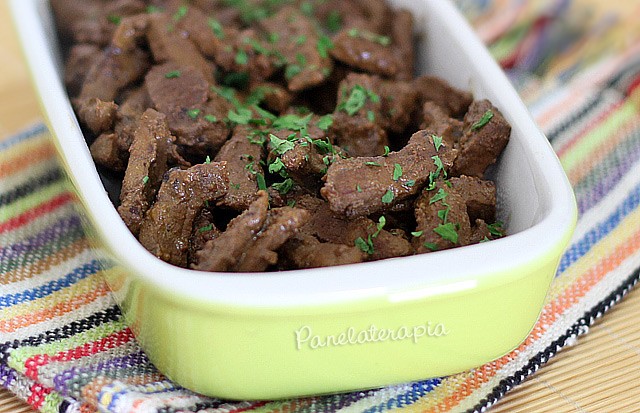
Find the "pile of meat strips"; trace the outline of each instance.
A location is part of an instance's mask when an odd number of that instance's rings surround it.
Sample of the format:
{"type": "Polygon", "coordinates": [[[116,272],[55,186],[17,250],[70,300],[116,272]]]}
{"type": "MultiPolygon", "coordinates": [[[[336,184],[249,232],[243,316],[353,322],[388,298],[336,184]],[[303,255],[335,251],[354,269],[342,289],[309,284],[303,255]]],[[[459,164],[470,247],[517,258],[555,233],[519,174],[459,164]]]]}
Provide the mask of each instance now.
{"type": "Polygon", "coordinates": [[[483,179],[487,167],[494,163],[508,142],[511,129],[498,109],[432,76],[414,77],[413,18],[407,10],[394,10],[382,0],[113,0],[51,0],[66,56],[65,82],[99,170],[122,180],[118,211],[133,234],[154,255],[174,265],[208,271],[268,271],[340,265],[436,251],[491,240],[503,235],[496,219],[496,190],[493,182],[483,179]]]}

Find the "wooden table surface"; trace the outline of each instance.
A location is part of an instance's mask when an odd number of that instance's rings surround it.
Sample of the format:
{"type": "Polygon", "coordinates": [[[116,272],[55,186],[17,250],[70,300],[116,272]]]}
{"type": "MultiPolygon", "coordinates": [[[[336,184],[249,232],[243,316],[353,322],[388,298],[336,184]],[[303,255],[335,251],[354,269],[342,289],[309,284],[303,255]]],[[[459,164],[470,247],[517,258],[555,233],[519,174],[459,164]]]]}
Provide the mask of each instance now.
{"type": "MultiPolygon", "coordinates": [[[[511,392],[489,411],[494,413],[521,412],[581,412],[640,412],[640,317],[640,290],[636,289],[594,326],[586,336],[580,338],[577,345],[563,350],[535,375],[511,392]]],[[[39,109],[9,17],[6,0],[0,0],[0,7],[0,135],[0,140],[40,119],[39,109]]],[[[0,413],[31,412],[30,408],[5,390],[0,390],[0,413]]]]}

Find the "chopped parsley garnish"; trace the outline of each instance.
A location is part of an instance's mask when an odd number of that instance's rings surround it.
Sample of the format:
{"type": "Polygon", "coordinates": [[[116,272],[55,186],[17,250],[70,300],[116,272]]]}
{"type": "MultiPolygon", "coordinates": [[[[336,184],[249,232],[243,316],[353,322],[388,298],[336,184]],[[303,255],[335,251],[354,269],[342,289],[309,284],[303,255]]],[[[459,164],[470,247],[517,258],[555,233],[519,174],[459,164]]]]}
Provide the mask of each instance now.
{"type": "Polygon", "coordinates": [[[439,210],[437,213],[438,217],[444,222],[442,223],[447,223],[448,219],[448,215],[451,209],[447,204],[447,208],[442,210],[439,210]]]}
{"type": "Polygon", "coordinates": [[[256,179],[259,190],[265,190],[266,192],[267,188],[266,183],[264,175],[260,173],[256,173],[256,179]]]}
{"type": "Polygon", "coordinates": [[[443,143],[443,139],[441,136],[433,135],[432,136],[434,144],[434,146],[437,153],[441,147],[443,143]]]}
{"type": "Polygon", "coordinates": [[[503,224],[502,222],[498,221],[493,224],[487,224],[487,227],[491,235],[498,237],[500,237],[504,236],[504,232],[502,228],[503,224]]]}
{"type": "Polygon", "coordinates": [[[268,34],[268,41],[273,44],[278,42],[278,41],[280,37],[279,33],[275,32],[272,32],[268,34]]]}
{"type": "Polygon", "coordinates": [[[373,111],[369,110],[367,112],[367,119],[371,122],[375,122],[375,115],[373,111]]]}
{"type": "Polygon", "coordinates": [[[437,245],[434,243],[426,242],[422,245],[432,251],[437,251],[437,245]]]}
{"type": "Polygon", "coordinates": [[[298,75],[303,71],[303,68],[299,65],[295,64],[291,64],[286,67],[285,72],[285,77],[288,81],[289,80],[298,75]]]}
{"type": "Polygon", "coordinates": [[[410,234],[414,237],[419,237],[423,235],[424,231],[421,230],[421,231],[410,232],[412,233],[410,234]]]}
{"type": "Polygon", "coordinates": [[[296,53],[296,62],[301,66],[305,66],[307,63],[307,59],[305,55],[301,53],[296,53]]]}
{"type": "Polygon", "coordinates": [[[346,100],[342,102],[337,106],[337,110],[342,110],[351,116],[355,115],[359,110],[363,108],[366,103],[367,97],[372,103],[377,103],[381,100],[378,95],[371,91],[366,89],[360,85],[355,85],[351,90],[346,100]]]}
{"type": "Polygon", "coordinates": [[[273,152],[279,155],[282,155],[287,152],[291,150],[295,147],[294,143],[288,140],[281,139],[276,136],[272,134],[269,134],[270,143],[273,149],[273,152]]]}
{"type": "Polygon", "coordinates": [[[482,243],[490,241],[490,239],[489,238],[485,236],[482,240],[479,241],[479,243],[482,243]]]}
{"type": "Polygon", "coordinates": [[[437,234],[442,238],[455,244],[459,243],[458,242],[458,234],[455,225],[450,222],[445,224],[441,224],[433,230],[437,234]]]}
{"type": "Polygon", "coordinates": [[[273,183],[272,186],[273,188],[283,195],[287,194],[293,187],[294,183],[292,179],[288,178],[283,181],[284,182],[278,183],[273,183]]]}
{"type": "Polygon", "coordinates": [[[300,9],[302,13],[308,16],[312,16],[313,14],[314,9],[313,4],[309,1],[305,1],[300,5],[300,9]]]}
{"type": "Polygon", "coordinates": [[[373,239],[377,238],[380,233],[383,229],[386,224],[386,219],[384,216],[380,216],[377,224],[376,225],[376,230],[373,234],[369,234],[366,241],[362,237],[358,237],[354,242],[357,247],[364,252],[371,255],[375,252],[373,241],[373,239]]]}
{"type": "Polygon", "coordinates": [[[159,7],[151,5],[150,5],[146,7],[146,13],[151,14],[156,13],[163,12],[163,9],[159,7]]]}
{"type": "Polygon", "coordinates": [[[148,177],[150,176],[144,176],[142,179],[143,186],[144,184],[145,186],[148,182],[150,178],[148,177]]]}
{"type": "Polygon", "coordinates": [[[435,204],[434,203],[442,200],[444,205],[446,205],[445,201],[448,195],[442,188],[440,189],[439,189],[437,193],[430,198],[429,205],[435,204]]]}
{"type": "Polygon", "coordinates": [[[299,46],[304,45],[307,39],[306,35],[302,34],[303,35],[296,36],[293,40],[295,44],[299,46]]]}
{"type": "Polygon", "coordinates": [[[116,25],[119,25],[121,22],[122,18],[123,17],[116,15],[111,14],[107,16],[107,20],[112,23],[116,25]]]}
{"type": "Polygon", "coordinates": [[[364,165],[370,166],[374,166],[379,167],[383,166],[381,164],[373,161],[368,161],[364,163],[366,164],[364,165]]]}
{"type": "Polygon", "coordinates": [[[217,117],[213,115],[209,114],[208,114],[204,116],[204,118],[205,120],[211,123],[213,123],[217,122],[217,117]]]}
{"type": "Polygon", "coordinates": [[[245,50],[240,49],[236,54],[234,61],[239,65],[246,65],[248,62],[248,56],[245,50]]]}
{"type": "Polygon", "coordinates": [[[245,89],[249,82],[249,74],[246,72],[230,72],[223,77],[222,82],[226,86],[231,86],[235,87],[239,89],[245,89]]]}
{"type": "Polygon", "coordinates": [[[320,36],[317,42],[317,48],[319,55],[323,58],[328,58],[329,56],[329,50],[333,49],[334,45],[332,41],[328,36],[323,35],[321,36],[320,36]]]}
{"type": "Polygon", "coordinates": [[[327,154],[335,154],[336,152],[333,146],[327,137],[326,140],[318,139],[312,140],[312,144],[316,146],[322,153],[327,154]]]}
{"type": "Polygon", "coordinates": [[[223,27],[219,21],[214,18],[209,18],[207,22],[208,26],[210,27],[214,34],[218,39],[224,39],[225,37],[224,31],[223,27]]]}
{"type": "Polygon", "coordinates": [[[296,203],[296,201],[292,199],[291,199],[287,201],[287,206],[291,207],[291,208],[295,207],[296,203]]]}
{"type": "Polygon", "coordinates": [[[331,114],[327,114],[329,115],[322,116],[318,121],[316,125],[320,130],[326,131],[332,126],[333,122],[333,117],[331,114]]]}
{"type": "Polygon", "coordinates": [[[387,190],[387,192],[382,196],[381,200],[383,204],[391,204],[393,201],[395,196],[392,190],[387,190]]]}
{"type": "Polygon", "coordinates": [[[348,35],[351,37],[358,37],[367,40],[371,42],[377,43],[383,46],[389,46],[391,43],[391,39],[389,36],[379,35],[366,30],[362,30],[355,28],[353,28],[348,31],[348,35]]]}
{"type": "Polygon", "coordinates": [[[358,191],[359,193],[363,192],[361,187],[358,183],[356,186],[357,193],[358,191]]]}
{"type": "Polygon", "coordinates": [[[270,173],[279,173],[284,172],[286,175],[286,170],[285,166],[280,157],[276,157],[274,161],[269,165],[268,169],[270,173]]]}
{"type": "Polygon", "coordinates": [[[165,74],[165,78],[169,79],[178,78],[181,76],[181,71],[179,70],[175,70],[173,71],[168,72],[165,74]]]}
{"type": "Polygon", "coordinates": [[[390,151],[390,150],[389,146],[385,145],[384,147],[384,151],[383,156],[386,157],[389,155],[390,151]]]}
{"type": "Polygon", "coordinates": [[[207,155],[204,163],[206,164],[210,164],[211,163],[211,159],[209,155],[207,155]]]}
{"type": "Polygon", "coordinates": [[[200,228],[199,227],[199,232],[202,233],[207,232],[213,230],[213,224],[209,224],[200,228]]]}
{"type": "Polygon", "coordinates": [[[247,125],[251,119],[252,115],[251,109],[243,108],[237,108],[237,111],[229,110],[227,117],[233,123],[247,125]]]}
{"type": "Polygon", "coordinates": [[[199,109],[191,109],[187,111],[187,115],[192,119],[196,119],[199,115],[201,112],[201,110],[199,109]]]}
{"type": "Polygon", "coordinates": [[[401,165],[397,163],[395,163],[394,166],[393,175],[393,179],[394,181],[398,181],[403,174],[403,170],[401,165]]]}
{"type": "Polygon", "coordinates": [[[188,12],[188,6],[184,5],[181,5],[176,12],[172,17],[174,22],[177,22],[184,18],[188,12]]]}
{"type": "Polygon", "coordinates": [[[415,180],[410,180],[406,182],[405,185],[409,187],[413,187],[415,184],[416,183],[415,180]]]}
{"type": "Polygon", "coordinates": [[[491,110],[487,110],[483,115],[480,120],[479,120],[471,126],[471,130],[474,131],[478,130],[485,126],[492,119],[494,115],[492,111],[491,110]]]}
{"type": "Polygon", "coordinates": [[[307,129],[310,122],[314,114],[310,114],[302,117],[294,114],[287,114],[277,118],[273,122],[273,128],[278,129],[288,130],[295,131],[300,131],[303,135],[307,135],[307,129]]]}
{"type": "Polygon", "coordinates": [[[340,30],[342,26],[342,19],[340,13],[336,10],[332,10],[328,15],[327,17],[326,24],[329,31],[334,33],[340,30]]]}

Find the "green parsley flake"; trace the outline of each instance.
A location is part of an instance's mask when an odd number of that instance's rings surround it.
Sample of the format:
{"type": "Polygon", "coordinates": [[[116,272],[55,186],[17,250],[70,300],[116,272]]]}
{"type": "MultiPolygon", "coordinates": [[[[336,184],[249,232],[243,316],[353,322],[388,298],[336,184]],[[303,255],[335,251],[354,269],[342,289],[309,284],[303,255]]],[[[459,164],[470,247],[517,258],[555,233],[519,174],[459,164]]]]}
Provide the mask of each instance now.
{"type": "Polygon", "coordinates": [[[363,108],[366,102],[367,96],[367,92],[365,88],[359,85],[355,85],[352,89],[347,99],[339,105],[336,109],[345,111],[349,116],[355,115],[359,110],[363,108]]]}
{"type": "Polygon", "coordinates": [[[121,23],[122,17],[117,15],[108,15],[107,18],[108,21],[116,25],[118,25],[121,23]]]}
{"type": "Polygon", "coordinates": [[[383,166],[381,164],[373,161],[368,161],[364,163],[366,164],[364,165],[370,166],[374,166],[379,167],[383,166]]]}
{"type": "Polygon", "coordinates": [[[441,188],[436,194],[431,197],[429,204],[430,205],[434,204],[435,202],[442,201],[444,205],[447,205],[445,201],[448,195],[448,193],[446,192],[441,188]]]}
{"type": "Polygon", "coordinates": [[[175,71],[171,71],[165,74],[165,78],[169,79],[178,78],[181,76],[181,71],[177,70],[173,70],[175,71]]]}
{"type": "Polygon", "coordinates": [[[415,186],[416,181],[414,180],[410,180],[405,183],[405,184],[407,187],[411,187],[415,186]]]}
{"type": "Polygon", "coordinates": [[[256,179],[259,190],[265,190],[266,192],[267,188],[266,183],[264,175],[260,173],[256,173],[256,179]]]}
{"type": "Polygon", "coordinates": [[[150,176],[144,176],[142,179],[143,186],[144,184],[145,186],[148,182],[150,178],[148,177],[150,176]]]}
{"type": "Polygon", "coordinates": [[[357,193],[358,191],[359,193],[363,192],[361,187],[358,183],[356,186],[357,193]]]}
{"type": "Polygon", "coordinates": [[[355,246],[359,248],[362,251],[370,255],[374,254],[374,248],[373,243],[370,237],[366,242],[362,237],[358,237],[354,242],[355,246]]]}
{"type": "Polygon", "coordinates": [[[187,111],[187,115],[192,119],[196,119],[199,115],[201,112],[201,110],[199,109],[191,109],[187,111]]]}
{"type": "Polygon", "coordinates": [[[293,187],[294,183],[292,179],[288,178],[283,181],[283,182],[279,183],[275,183],[271,186],[281,194],[284,195],[288,193],[293,187]]]}
{"type": "Polygon", "coordinates": [[[492,119],[494,115],[492,111],[491,110],[487,110],[483,115],[480,120],[479,120],[471,126],[471,130],[474,131],[478,130],[485,126],[492,119]]]}
{"type": "Polygon", "coordinates": [[[383,156],[386,157],[388,156],[390,152],[390,148],[389,147],[385,145],[384,147],[384,151],[383,156]]]}
{"type": "Polygon", "coordinates": [[[437,251],[438,248],[436,244],[434,243],[426,242],[422,245],[432,251],[437,251]]]}
{"type": "Polygon", "coordinates": [[[421,230],[421,231],[410,232],[412,233],[410,234],[414,237],[419,237],[423,235],[424,231],[421,230]]]}
{"type": "Polygon", "coordinates": [[[371,42],[377,43],[383,46],[388,46],[392,43],[390,37],[381,35],[365,30],[360,30],[356,28],[353,28],[348,31],[348,35],[351,37],[358,37],[367,40],[371,42]]]}
{"type": "Polygon", "coordinates": [[[433,138],[434,146],[437,153],[441,147],[443,143],[443,138],[439,136],[435,135],[432,135],[432,140],[433,138]]]}
{"type": "Polygon", "coordinates": [[[268,34],[268,41],[273,44],[278,42],[280,37],[279,33],[275,32],[272,32],[268,34]]]}
{"type": "Polygon", "coordinates": [[[146,13],[150,14],[163,12],[163,9],[159,7],[150,5],[146,7],[146,13]]]}
{"type": "Polygon", "coordinates": [[[281,139],[276,136],[272,134],[269,134],[270,143],[273,149],[273,152],[279,155],[282,155],[287,152],[291,150],[295,147],[294,143],[288,140],[281,139]]]}
{"type": "Polygon", "coordinates": [[[393,192],[394,191],[388,190],[387,191],[382,197],[381,200],[383,204],[391,204],[393,201],[395,196],[393,192]]]}
{"type": "Polygon", "coordinates": [[[314,9],[313,4],[309,1],[304,1],[300,6],[302,13],[308,16],[312,16],[313,14],[314,9]]]}
{"type": "Polygon", "coordinates": [[[270,164],[268,169],[270,173],[279,173],[283,171],[286,172],[286,170],[285,166],[280,157],[276,157],[274,161],[270,164]]]}
{"type": "Polygon", "coordinates": [[[329,57],[329,50],[333,49],[334,45],[332,41],[328,36],[324,35],[320,36],[317,42],[317,49],[320,56],[325,59],[329,57]]]}
{"type": "Polygon", "coordinates": [[[437,234],[445,240],[449,241],[454,244],[458,244],[458,234],[455,225],[450,222],[445,224],[441,224],[433,230],[437,234]]]}
{"type": "Polygon", "coordinates": [[[333,10],[327,15],[326,25],[329,31],[334,33],[340,30],[342,26],[342,18],[340,14],[337,10],[333,10]]]}
{"type": "Polygon", "coordinates": [[[303,34],[303,35],[296,36],[293,40],[295,44],[299,46],[304,45],[307,39],[306,35],[303,34]]]}
{"type": "Polygon", "coordinates": [[[184,5],[180,6],[172,18],[173,18],[174,22],[177,22],[184,18],[188,12],[188,6],[184,5]]]}
{"type": "Polygon", "coordinates": [[[204,116],[204,118],[205,120],[211,123],[213,123],[217,122],[217,117],[213,115],[209,114],[208,114],[204,116]]]}
{"type": "Polygon", "coordinates": [[[367,119],[371,122],[375,122],[375,115],[373,111],[369,110],[367,112],[367,119]]]}
{"type": "Polygon", "coordinates": [[[327,114],[329,115],[322,116],[318,121],[316,125],[320,130],[326,131],[332,126],[333,122],[333,117],[331,114],[327,114]]]}
{"type": "Polygon", "coordinates": [[[234,59],[236,64],[241,65],[246,65],[248,62],[248,56],[245,50],[240,49],[236,54],[235,59],[234,59]]]}
{"type": "Polygon", "coordinates": [[[479,243],[482,243],[490,241],[490,239],[489,238],[485,236],[482,240],[479,241],[479,243]]]}
{"type": "Polygon", "coordinates": [[[447,208],[442,210],[439,210],[437,213],[438,217],[442,220],[442,222],[446,224],[448,220],[448,215],[451,209],[448,205],[447,208]]]}
{"type": "Polygon", "coordinates": [[[296,203],[296,201],[292,199],[291,199],[287,201],[287,206],[291,207],[291,208],[295,207],[296,203]]]}
{"type": "Polygon", "coordinates": [[[209,224],[209,225],[204,226],[200,228],[199,227],[199,232],[202,233],[207,232],[213,230],[213,224],[209,224]]]}
{"type": "Polygon", "coordinates": [[[207,22],[208,26],[210,27],[214,34],[218,39],[224,39],[225,35],[223,27],[221,23],[217,20],[213,18],[209,18],[207,22]]]}
{"type": "Polygon", "coordinates": [[[316,139],[312,141],[312,144],[316,146],[322,153],[327,154],[327,153],[331,154],[335,154],[337,152],[336,151],[331,143],[327,137],[325,141],[320,139],[316,139]]]}
{"type": "Polygon", "coordinates": [[[498,237],[500,237],[504,236],[504,232],[502,228],[503,224],[502,222],[498,221],[493,224],[487,224],[487,227],[491,235],[498,237]]]}
{"type": "Polygon", "coordinates": [[[397,163],[395,163],[394,166],[393,175],[393,179],[394,181],[398,181],[403,174],[403,170],[401,165],[397,163]]]}
{"type": "MultiPolygon", "coordinates": [[[[303,133],[304,136],[306,134],[306,130],[313,116],[313,113],[303,117],[293,114],[286,114],[275,119],[272,126],[276,129],[296,131],[304,132],[303,133]]],[[[291,137],[294,138],[295,134],[291,137]]]]}
{"type": "Polygon", "coordinates": [[[229,110],[227,117],[232,122],[245,125],[248,124],[252,116],[251,110],[244,108],[238,108],[237,111],[229,110]]]}
{"type": "Polygon", "coordinates": [[[290,80],[301,73],[304,69],[299,65],[295,64],[291,64],[286,67],[285,72],[285,79],[290,80]]]}
{"type": "Polygon", "coordinates": [[[207,155],[205,160],[205,164],[209,164],[211,163],[211,159],[209,155],[207,155]]]}

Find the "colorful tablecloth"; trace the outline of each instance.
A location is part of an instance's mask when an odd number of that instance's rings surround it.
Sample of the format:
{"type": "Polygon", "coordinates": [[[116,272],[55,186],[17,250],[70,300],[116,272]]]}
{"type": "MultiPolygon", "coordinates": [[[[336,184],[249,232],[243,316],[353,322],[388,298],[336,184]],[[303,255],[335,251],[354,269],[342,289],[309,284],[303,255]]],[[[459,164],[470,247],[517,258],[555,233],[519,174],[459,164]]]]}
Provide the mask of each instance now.
{"type": "Polygon", "coordinates": [[[557,152],[575,190],[580,214],[577,230],[561,262],[538,323],[526,341],[510,354],[476,369],[456,375],[356,393],[271,402],[231,402],[198,396],[169,382],[153,367],[131,334],[102,279],[100,267],[80,225],[79,212],[61,170],[45,127],[40,124],[0,142],[0,383],[41,412],[118,412],[239,411],[301,412],[358,411],[375,412],[398,408],[413,411],[483,411],[541,366],[561,348],[570,344],[638,282],[640,263],[640,25],[634,24],[640,16],[640,4],[623,0],[603,3],[593,0],[572,1],[458,0],[458,5],[467,14],[513,80],[557,152]]]}

